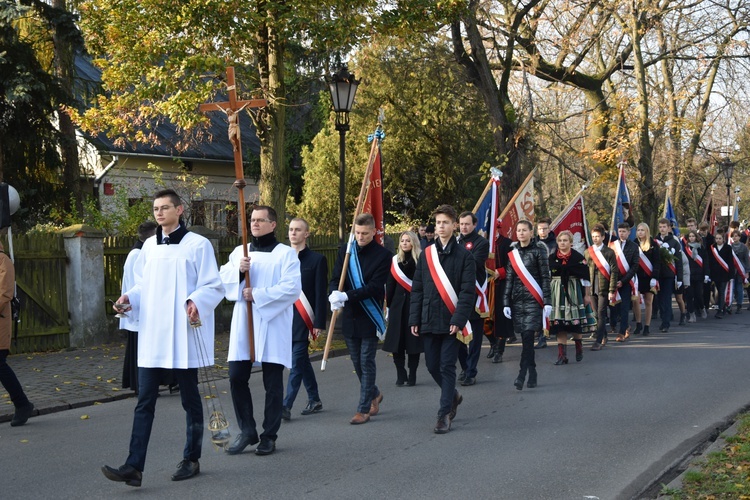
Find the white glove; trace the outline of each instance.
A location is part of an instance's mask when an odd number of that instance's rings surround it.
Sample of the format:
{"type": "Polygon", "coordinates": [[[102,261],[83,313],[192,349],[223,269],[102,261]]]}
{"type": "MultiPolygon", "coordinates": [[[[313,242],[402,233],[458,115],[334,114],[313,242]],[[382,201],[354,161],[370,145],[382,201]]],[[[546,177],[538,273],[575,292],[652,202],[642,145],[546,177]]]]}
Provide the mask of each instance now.
{"type": "Polygon", "coordinates": [[[337,290],[333,290],[335,291],[332,291],[328,298],[329,302],[333,303],[336,302],[342,303],[342,307],[343,307],[343,303],[347,301],[348,297],[346,293],[337,290]]]}
{"type": "Polygon", "coordinates": [[[670,248],[670,251],[672,255],[675,255],[675,250],[674,248],[670,248]]]}
{"type": "Polygon", "coordinates": [[[503,312],[504,316],[508,319],[511,319],[512,314],[511,312],[511,308],[509,307],[505,307],[503,308],[503,312]]]}
{"type": "Polygon", "coordinates": [[[651,279],[650,282],[650,288],[655,288],[657,285],[657,280],[655,279],[651,279]]]}
{"type": "Polygon", "coordinates": [[[344,307],[344,303],[342,302],[333,301],[330,305],[332,313],[334,311],[336,311],[341,309],[344,307]]]}
{"type": "Polygon", "coordinates": [[[677,288],[680,289],[678,288],[682,287],[683,283],[682,281],[677,281],[677,288]]]}
{"type": "Polygon", "coordinates": [[[706,275],[704,277],[704,283],[710,283],[711,281],[710,276],[706,275]]]}
{"type": "Polygon", "coordinates": [[[544,316],[547,317],[551,316],[552,312],[552,306],[550,305],[545,305],[543,309],[544,316]]]}
{"type": "Polygon", "coordinates": [[[384,318],[385,322],[387,323],[389,319],[389,308],[386,308],[384,318]]]}

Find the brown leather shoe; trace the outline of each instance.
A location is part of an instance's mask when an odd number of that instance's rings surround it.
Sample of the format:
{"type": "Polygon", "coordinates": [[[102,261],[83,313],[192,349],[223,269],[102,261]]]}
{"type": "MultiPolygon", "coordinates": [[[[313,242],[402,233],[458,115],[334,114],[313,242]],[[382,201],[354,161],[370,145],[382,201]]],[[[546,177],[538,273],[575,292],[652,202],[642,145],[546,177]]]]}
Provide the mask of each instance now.
{"type": "Polygon", "coordinates": [[[369,421],[370,419],[370,415],[365,413],[359,413],[358,411],[350,421],[350,424],[355,425],[363,424],[369,421]]]}
{"type": "Polygon", "coordinates": [[[372,400],[369,414],[370,416],[374,416],[378,414],[379,412],[379,404],[382,402],[383,398],[383,394],[382,392],[372,400]]]}
{"type": "Polygon", "coordinates": [[[451,422],[450,418],[448,414],[438,418],[434,431],[437,434],[445,434],[449,432],[451,426],[451,422]]]}
{"type": "Polygon", "coordinates": [[[599,343],[594,343],[590,350],[593,351],[600,351],[603,347],[603,345],[599,343]]]}

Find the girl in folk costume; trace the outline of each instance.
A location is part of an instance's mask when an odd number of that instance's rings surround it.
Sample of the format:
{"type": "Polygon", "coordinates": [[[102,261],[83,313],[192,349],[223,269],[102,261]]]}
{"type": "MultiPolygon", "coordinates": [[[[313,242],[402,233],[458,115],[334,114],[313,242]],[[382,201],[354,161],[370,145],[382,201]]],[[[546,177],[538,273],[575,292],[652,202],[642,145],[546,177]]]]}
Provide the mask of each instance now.
{"type": "Polygon", "coordinates": [[[728,306],[726,299],[727,287],[730,281],[734,276],[733,258],[731,245],[727,244],[724,239],[725,235],[721,232],[717,232],[715,236],[715,242],[709,249],[710,276],[716,287],[717,291],[717,300],[718,310],[715,316],[716,319],[722,319],[728,306]]]}
{"type": "Polygon", "coordinates": [[[643,298],[645,306],[644,316],[643,319],[640,304],[634,304],[633,309],[636,322],[636,327],[632,334],[636,335],[642,332],[644,336],[650,335],[650,325],[652,314],[654,296],[658,288],[658,281],[660,262],[659,246],[651,236],[649,226],[645,223],[641,223],[637,225],[636,234],[640,257],[639,266],[637,271],[639,294],[643,298]]]}
{"type": "Polygon", "coordinates": [[[398,252],[392,259],[390,272],[386,284],[386,302],[389,308],[389,319],[385,335],[383,350],[392,353],[397,372],[396,386],[401,386],[405,383],[409,386],[414,386],[416,382],[416,374],[421,354],[424,350],[422,338],[417,336],[411,335],[409,322],[410,300],[412,282],[421,248],[417,235],[411,231],[406,231],[400,235],[398,252]],[[408,377],[405,366],[408,353],[408,377]]]}
{"type": "Polygon", "coordinates": [[[696,322],[696,313],[700,314],[703,319],[707,318],[707,314],[703,300],[703,289],[704,283],[710,283],[709,259],[705,248],[703,245],[703,239],[697,231],[689,231],[686,238],[685,253],[688,258],[690,269],[690,286],[687,290],[686,297],[687,306],[690,317],[688,321],[690,324],[696,322]]]}
{"type": "Polygon", "coordinates": [[[552,311],[548,249],[542,242],[532,242],[532,224],[525,220],[519,220],[515,226],[517,242],[513,242],[506,271],[507,278],[503,312],[506,317],[513,320],[515,331],[522,336],[522,350],[519,375],[514,383],[517,390],[522,390],[528,372],[529,377],[527,387],[532,388],[537,387],[537,375],[533,343],[534,333],[543,329],[552,311]]]}
{"type": "Polygon", "coordinates": [[[549,265],[551,276],[551,287],[552,309],[550,320],[551,325],[550,333],[557,335],[558,351],[558,358],[554,365],[567,364],[567,338],[569,333],[573,334],[577,362],[581,361],[583,356],[582,341],[582,326],[588,324],[588,319],[586,313],[586,305],[591,305],[591,288],[589,278],[589,269],[583,255],[572,249],[573,236],[570,231],[564,230],[557,235],[557,250],[549,256],[549,265]]]}

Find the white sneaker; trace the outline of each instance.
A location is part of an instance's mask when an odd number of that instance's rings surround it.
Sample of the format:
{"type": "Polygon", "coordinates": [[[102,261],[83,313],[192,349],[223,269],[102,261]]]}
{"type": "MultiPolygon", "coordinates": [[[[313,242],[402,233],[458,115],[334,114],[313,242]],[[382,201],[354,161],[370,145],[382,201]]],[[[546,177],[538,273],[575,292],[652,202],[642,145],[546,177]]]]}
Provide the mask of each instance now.
{"type": "Polygon", "coordinates": [[[706,319],[707,317],[707,313],[706,309],[703,309],[701,312],[701,317],[702,319],[706,319]]]}
{"type": "Polygon", "coordinates": [[[690,318],[688,319],[688,323],[696,323],[696,317],[695,313],[690,313],[690,318]]]}

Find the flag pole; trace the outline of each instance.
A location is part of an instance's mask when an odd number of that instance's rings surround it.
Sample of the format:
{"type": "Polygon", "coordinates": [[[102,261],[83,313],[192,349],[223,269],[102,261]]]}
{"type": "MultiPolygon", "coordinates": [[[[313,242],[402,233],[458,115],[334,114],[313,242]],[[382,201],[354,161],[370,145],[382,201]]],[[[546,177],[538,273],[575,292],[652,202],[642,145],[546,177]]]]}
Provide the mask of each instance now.
{"type": "MultiPolygon", "coordinates": [[[[618,163],[618,182],[617,184],[615,200],[619,199],[625,163],[624,159],[618,163]]],[[[612,216],[610,227],[610,234],[611,236],[613,231],[616,233],[615,223],[616,219],[617,207],[617,203],[615,203],[613,207],[612,216]]],[[[610,242],[606,242],[607,244],[610,242]]]]}
{"type": "Polygon", "coordinates": [[[487,194],[490,190],[493,182],[492,176],[490,176],[486,186],[483,191],[474,207],[472,211],[475,215],[479,209],[483,200],[487,194]]]}
{"type": "MultiPolygon", "coordinates": [[[[346,251],[338,286],[338,291],[343,291],[348,269],[348,264],[350,259],[351,243],[354,236],[354,222],[360,214],[363,207],[366,193],[369,186],[369,180],[372,170],[377,149],[380,139],[376,136],[373,141],[368,162],[355,211],[349,237],[347,241],[346,251]]],[[[334,328],[338,314],[338,310],[332,312],[332,316],[326,337],[326,341],[321,366],[321,371],[325,371],[330,350],[334,328]]]]}

